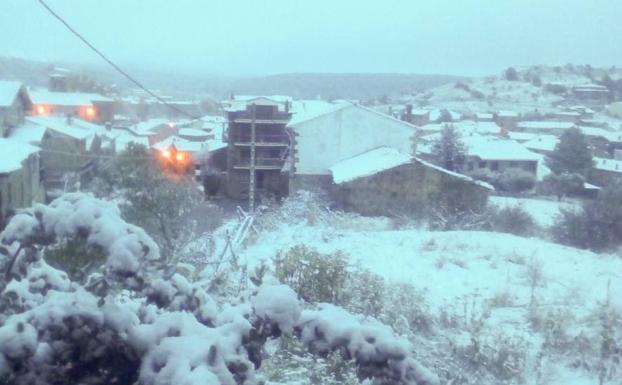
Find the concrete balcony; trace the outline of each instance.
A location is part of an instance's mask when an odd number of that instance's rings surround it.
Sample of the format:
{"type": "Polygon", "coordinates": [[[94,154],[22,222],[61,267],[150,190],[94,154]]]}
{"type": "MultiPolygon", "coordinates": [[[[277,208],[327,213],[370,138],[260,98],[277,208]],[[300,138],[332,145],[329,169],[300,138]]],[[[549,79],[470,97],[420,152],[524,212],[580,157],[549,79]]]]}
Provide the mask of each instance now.
{"type": "MultiPolygon", "coordinates": [[[[282,135],[257,135],[255,138],[255,146],[262,147],[285,147],[289,145],[289,137],[282,135]]],[[[251,145],[250,135],[243,135],[237,136],[231,138],[234,145],[242,147],[250,147],[251,145]]]]}
{"type": "MultiPolygon", "coordinates": [[[[255,170],[281,170],[286,160],[280,158],[257,158],[255,161],[255,170]]],[[[250,169],[250,159],[240,159],[234,164],[233,168],[239,170],[245,170],[250,169]]]]}

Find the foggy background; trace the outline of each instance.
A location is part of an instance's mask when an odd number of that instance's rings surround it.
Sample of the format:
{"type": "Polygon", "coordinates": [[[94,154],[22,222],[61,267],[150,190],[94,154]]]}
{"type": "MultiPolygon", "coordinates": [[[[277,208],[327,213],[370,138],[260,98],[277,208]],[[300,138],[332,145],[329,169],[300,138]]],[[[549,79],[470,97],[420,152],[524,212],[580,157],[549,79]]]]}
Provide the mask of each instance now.
{"type": "MultiPolygon", "coordinates": [[[[619,38],[622,34],[622,1],[586,0],[503,1],[487,0],[382,1],[334,0],[297,1],[277,0],[264,1],[122,0],[48,0],[49,5],[96,46],[118,63],[128,68],[210,75],[259,75],[302,72],[395,73],[446,74],[474,76],[496,73],[507,66],[533,64],[560,65],[571,63],[609,66],[622,62],[619,38]]],[[[1,0],[0,5],[0,23],[3,32],[0,41],[0,56],[94,64],[102,64],[100,60],[34,0],[1,0]]]]}

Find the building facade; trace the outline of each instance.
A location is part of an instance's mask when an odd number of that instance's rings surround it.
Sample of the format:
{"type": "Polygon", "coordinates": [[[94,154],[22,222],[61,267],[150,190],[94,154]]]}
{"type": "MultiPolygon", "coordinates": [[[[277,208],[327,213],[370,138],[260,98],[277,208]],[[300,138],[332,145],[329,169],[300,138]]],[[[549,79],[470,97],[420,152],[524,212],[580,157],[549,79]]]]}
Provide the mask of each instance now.
{"type": "Polygon", "coordinates": [[[266,97],[259,97],[242,100],[235,100],[226,108],[228,125],[226,137],[227,147],[227,194],[234,199],[249,199],[249,205],[253,210],[255,199],[260,196],[271,196],[277,198],[287,195],[287,175],[283,173],[283,168],[287,159],[290,142],[286,127],[291,118],[290,101],[277,100],[266,97]]]}

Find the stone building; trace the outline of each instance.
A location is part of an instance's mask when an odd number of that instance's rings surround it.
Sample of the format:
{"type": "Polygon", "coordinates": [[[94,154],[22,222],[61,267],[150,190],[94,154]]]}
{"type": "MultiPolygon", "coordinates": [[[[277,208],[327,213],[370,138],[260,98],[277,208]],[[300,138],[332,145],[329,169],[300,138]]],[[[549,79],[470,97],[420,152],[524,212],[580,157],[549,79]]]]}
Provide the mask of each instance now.
{"type": "Polygon", "coordinates": [[[32,103],[29,95],[25,87],[20,82],[12,81],[0,81],[0,137],[7,137],[10,133],[12,129],[24,123],[25,113],[31,109],[32,103]]]}
{"type": "Polygon", "coordinates": [[[21,143],[11,139],[0,138],[0,178],[0,229],[6,224],[6,220],[16,209],[29,207],[36,202],[42,202],[44,199],[44,190],[40,178],[39,148],[25,143],[21,143]]]}
{"type": "Polygon", "coordinates": [[[291,98],[275,96],[267,97],[238,97],[226,102],[226,108],[228,125],[227,130],[227,194],[231,197],[237,199],[249,199],[249,205],[252,211],[254,204],[255,197],[266,196],[281,197],[287,195],[287,176],[282,173],[288,153],[290,142],[286,127],[291,118],[291,98]]]}
{"type": "Polygon", "coordinates": [[[358,212],[364,215],[434,215],[435,213],[480,212],[485,209],[489,192],[494,189],[490,186],[460,174],[454,173],[387,147],[381,147],[340,162],[331,167],[333,182],[329,191],[332,199],[344,209],[358,212]]]}
{"type": "Polygon", "coordinates": [[[339,162],[380,147],[389,147],[408,155],[413,155],[416,141],[417,127],[411,124],[357,104],[345,102],[327,104],[308,112],[295,113],[287,127],[291,134],[292,142],[287,166],[285,168],[289,175],[289,191],[304,190],[326,189],[330,187],[332,182],[331,167],[339,162]]]}

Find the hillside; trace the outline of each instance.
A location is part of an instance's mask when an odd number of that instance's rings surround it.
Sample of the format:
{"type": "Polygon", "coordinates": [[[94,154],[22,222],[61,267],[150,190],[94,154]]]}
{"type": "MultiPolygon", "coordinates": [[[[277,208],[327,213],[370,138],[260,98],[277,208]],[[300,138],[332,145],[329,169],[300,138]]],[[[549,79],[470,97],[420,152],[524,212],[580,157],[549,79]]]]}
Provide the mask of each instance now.
{"type": "MultiPolygon", "coordinates": [[[[576,384],[597,384],[603,312],[621,313],[622,301],[613,294],[622,291],[622,260],[616,255],[600,255],[555,244],[537,238],[524,238],[502,233],[464,231],[438,232],[407,226],[386,218],[368,218],[329,211],[304,198],[286,203],[282,209],[264,214],[260,221],[261,231],[238,256],[252,268],[262,264],[273,265],[273,258],[300,244],[326,255],[343,254],[354,269],[353,274],[361,269],[382,280],[388,293],[382,297],[384,311],[379,316],[416,342],[421,360],[439,373],[446,371],[461,372],[466,376],[465,384],[517,383],[576,384]],[[399,311],[404,315],[415,312],[416,319],[395,320],[390,302],[406,287],[414,288],[399,311]],[[476,362],[473,349],[482,349],[476,362]]],[[[289,381],[300,379],[293,373],[289,381]]]]}
{"type": "Polygon", "coordinates": [[[554,110],[556,106],[564,101],[564,96],[552,88],[559,86],[569,87],[574,85],[595,84],[603,84],[607,79],[622,84],[622,71],[615,68],[604,69],[587,66],[580,66],[569,65],[562,67],[538,66],[525,67],[516,69],[516,78],[511,80],[503,73],[493,76],[469,79],[448,83],[408,97],[403,100],[418,106],[439,106],[461,112],[474,112],[510,110],[522,113],[546,113],[554,110]]]}

